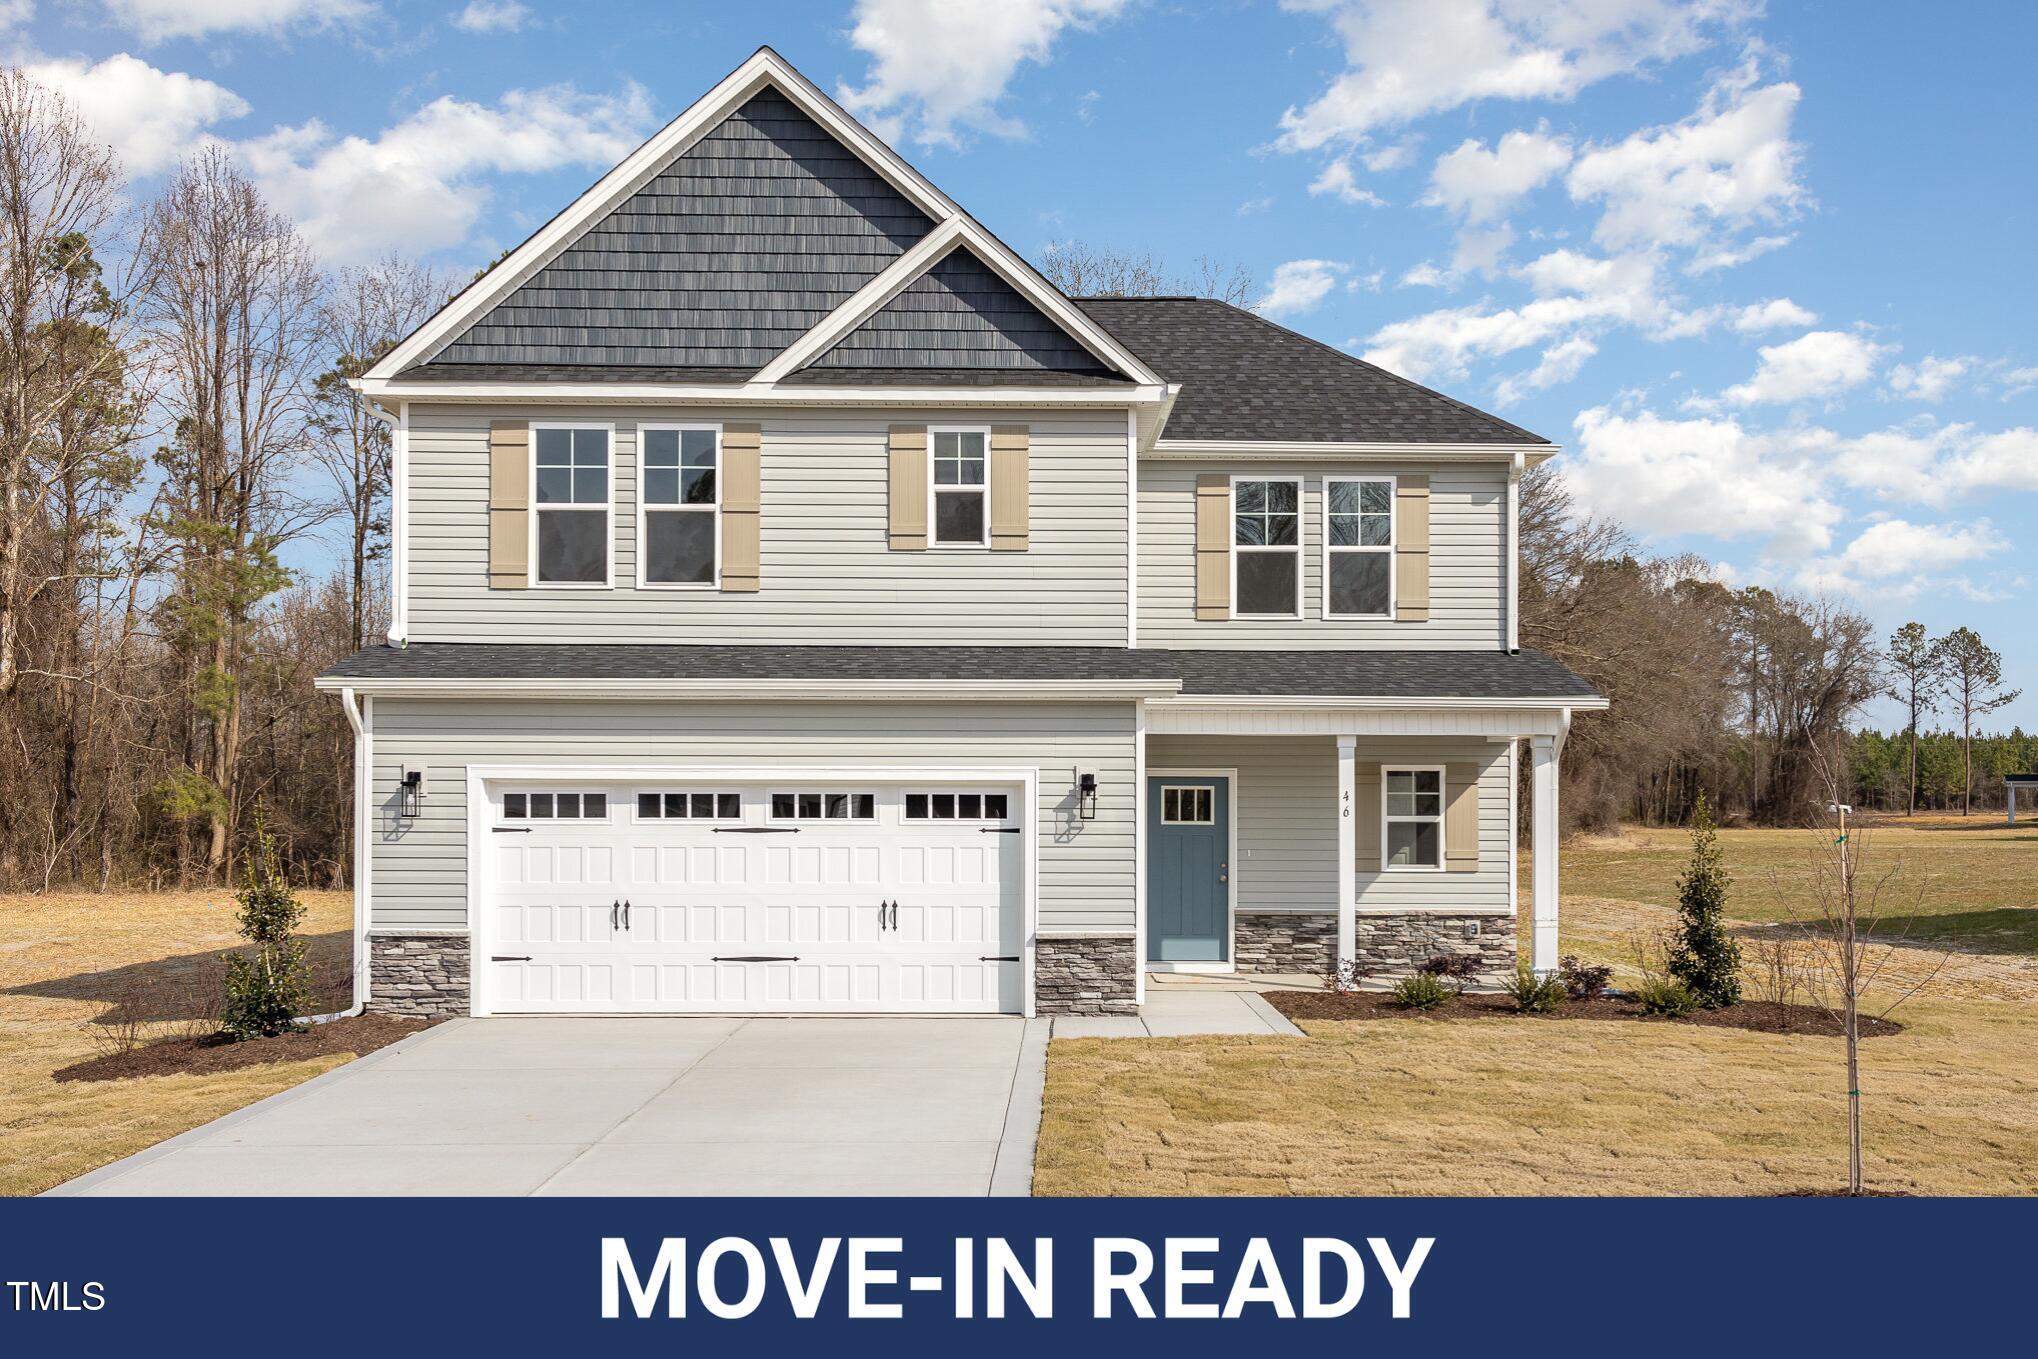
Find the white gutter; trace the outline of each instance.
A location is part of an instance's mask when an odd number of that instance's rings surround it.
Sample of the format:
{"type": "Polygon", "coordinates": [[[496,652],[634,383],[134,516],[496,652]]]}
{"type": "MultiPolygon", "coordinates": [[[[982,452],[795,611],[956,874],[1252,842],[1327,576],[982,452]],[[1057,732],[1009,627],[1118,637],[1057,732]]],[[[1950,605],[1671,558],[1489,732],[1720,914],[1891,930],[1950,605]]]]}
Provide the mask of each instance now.
{"type": "Polygon", "coordinates": [[[1270,695],[1182,693],[1148,701],[1156,706],[1194,708],[1355,709],[1363,710],[1444,709],[1486,710],[1495,709],[1548,711],[1601,710],[1610,706],[1608,700],[1598,695],[1549,696],[1529,698],[1270,695]]]}
{"type": "Polygon", "coordinates": [[[1283,459],[1361,459],[1484,462],[1521,460],[1528,464],[1540,463],[1562,451],[1557,444],[1532,445],[1479,443],[1354,441],[1157,439],[1144,456],[1157,459],[1252,458],[1283,459]]]}
{"type": "Polygon", "coordinates": [[[343,709],[354,735],[354,887],[353,1004],[344,1011],[311,1017],[309,1022],[320,1023],[362,1014],[370,994],[366,949],[371,897],[371,863],[368,815],[372,777],[372,714],[350,686],[339,689],[343,709]]]}
{"type": "Polygon", "coordinates": [[[639,403],[742,406],[756,405],[815,406],[875,405],[949,407],[1110,407],[1157,404],[1166,399],[1166,389],[1159,385],[1105,388],[938,387],[855,387],[810,383],[750,383],[719,385],[618,382],[408,382],[364,379],[349,380],[356,391],[376,401],[404,399],[438,402],[502,402],[526,404],[606,404],[639,403]]]}
{"type": "Polygon", "coordinates": [[[435,697],[462,696],[556,696],[596,699],[683,697],[694,699],[757,699],[887,701],[961,700],[1083,702],[1169,697],[1180,689],[1178,680],[1039,680],[1035,681],[915,680],[820,681],[805,679],[775,679],[427,678],[320,677],[314,686],[322,691],[387,696],[435,697]]]}

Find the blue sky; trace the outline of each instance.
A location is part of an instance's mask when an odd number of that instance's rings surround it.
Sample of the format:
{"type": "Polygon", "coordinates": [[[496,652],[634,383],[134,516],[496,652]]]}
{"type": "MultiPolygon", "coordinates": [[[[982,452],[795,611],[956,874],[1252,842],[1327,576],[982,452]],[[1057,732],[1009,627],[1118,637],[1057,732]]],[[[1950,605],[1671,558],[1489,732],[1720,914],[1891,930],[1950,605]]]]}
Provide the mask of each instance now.
{"type": "Polygon", "coordinates": [[[871,123],[992,229],[1029,255],[1063,238],[1154,253],[1176,270],[1202,255],[1251,268],[1273,318],[1494,410],[1560,443],[1575,494],[1661,550],[1705,553],[1728,579],[1844,597],[1884,625],[1975,626],[2031,692],[2000,719],[2038,725],[2038,363],[2034,115],[2025,63],[2038,35],[2038,6],[1637,0],[1308,0],[1195,4],[1142,0],[1003,0],[974,13],[945,0],[565,5],[538,0],[0,0],[11,55],[77,99],[146,191],[192,147],[222,140],[335,264],[398,250],[464,273],[514,243],[756,47],[767,41],[871,123]]]}

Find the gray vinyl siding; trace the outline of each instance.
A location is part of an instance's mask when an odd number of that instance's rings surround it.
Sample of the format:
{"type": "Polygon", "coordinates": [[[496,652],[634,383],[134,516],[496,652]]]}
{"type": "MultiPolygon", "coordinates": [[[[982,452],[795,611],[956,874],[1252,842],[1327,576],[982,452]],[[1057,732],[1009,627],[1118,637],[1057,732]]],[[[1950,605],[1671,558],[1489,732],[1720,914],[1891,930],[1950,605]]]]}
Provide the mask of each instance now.
{"type": "MultiPolygon", "coordinates": [[[[1239,844],[1235,850],[1239,881],[1236,911],[1333,912],[1337,901],[1336,738],[1326,737],[1256,737],[1154,736],[1148,742],[1148,768],[1235,768],[1239,844]]],[[[1476,762],[1482,766],[1479,795],[1480,865],[1475,873],[1384,874],[1376,871],[1357,873],[1358,906],[1363,910],[1509,910],[1510,798],[1505,745],[1483,741],[1362,738],[1355,752],[1359,764],[1476,762]]]]}
{"type": "Polygon", "coordinates": [[[1506,536],[1506,473],[1503,465],[1418,463],[1359,468],[1316,464],[1145,461],[1139,471],[1139,639],[1142,646],[1184,648],[1494,649],[1505,646],[1506,536]],[[1428,474],[1431,488],[1430,619],[1420,623],[1373,620],[1327,620],[1322,617],[1322,489],[1324,476],[1428,474]],[[1303,480],[1303,613],[1300,619],[1241,619],[1198,621],[1195,616],[1194,507],[1196,478],[1200,472],[1303,480]]]}
{"type": "Polygon", "coordinates": [[[434,362],[758,368],[762,366],[926,234],[933,223],[880,175],[776,90],[764,90],[706,134],[436,354],[434,362]]]}
{"type": "Polygon", "coordinates": [[[816,361],[815,367],[912,368],[916,367],[1006,370],[1054,370],[1102,374],[1111,371],[966,248],[952,252],[816,361]]]}
{"type": "Polygon", "coordinates": [[[1135,732],[1132,705],[913,704],[424,700],[386,698],[372,701],[374,756],[371,929],[420,932],[467,929],[466,782],[468,765],[544,764],[599,779],[604,768],[657,763],[771,767],[854,765],[1018,765],[1039,767],[1039,891],[1041,932],[1131,932],[1134,926],[1134,810],[1135,732]],[[426,771],[426,795],[420,817],[407,823],[394,816],[396,789],[404,767],[426,771]],[[1073,816],[1073,769],[1079,765],[1097,769],[1100,792],[1094,821],[1073,816]]]}
{"type": "Polygon", "coordinates": [[[409,638],[416,641],[523,641],[546,643],[1125,645],[1128,629],[1126,416],[1123,410],[971,413],[886,410],[755,412],[692,410],[651,415],[631,408],[413,406],[410,412],[410,495],[409,638]],[[615,587],[490,590],[487,584],[488,429],[491,420],[587,421],[614,425],[615,587]],[[761,420],[761,591],[752,594],[636,588],[637,421],[761,420]],[[1031,432],[1030,550],[994,553],[984,549],[893,551],[888,549],[887,429],[892,423],[1027,424],[1031,432]]]}

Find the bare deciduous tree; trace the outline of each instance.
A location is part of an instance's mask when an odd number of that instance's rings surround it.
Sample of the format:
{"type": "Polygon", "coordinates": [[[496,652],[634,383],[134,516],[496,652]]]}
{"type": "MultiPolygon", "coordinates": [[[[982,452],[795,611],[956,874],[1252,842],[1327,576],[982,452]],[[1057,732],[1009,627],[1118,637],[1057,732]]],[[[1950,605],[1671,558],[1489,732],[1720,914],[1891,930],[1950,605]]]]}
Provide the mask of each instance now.
{"type": "Polygon", "coordinates": [[[1187,273],[1171,276],[1151,252],[1139,253],[1091,246],[1078,240],[1051,243],[1038,265],[1043,275],[1070,297],[1144,297],[1178,295],[1212,298],[1248,308],[1256,291],[1253,276],[1241,263],[1225,266],[1208,256],[1199,257],[1187,273]]]}
{"type": "Polygon", "coordinates": [[[175,821],[207,826],[203,865],[209,878],[227,865],[230,830],[239,823],[243,693],[252,615],[258,604],[289,582],[276,553],[282,542],[314,525],[326,510],[306,503],[291,488],[288,477],[308,445],[308,393],[319,352],[321,275],[309,249],[289,221],[274,211],[223,150],[212,148],[186,163],[151,210],[150,242],[156,259],[146,305],[165,373],[162,401],[175,420],[175,437],[156,454],[168,487],[162,529],[177,545],[176,587],[161,609],[163,629],[184,661],[189,717],[183,739],[183,769],[162,787],[160,802],[175,821]]]}

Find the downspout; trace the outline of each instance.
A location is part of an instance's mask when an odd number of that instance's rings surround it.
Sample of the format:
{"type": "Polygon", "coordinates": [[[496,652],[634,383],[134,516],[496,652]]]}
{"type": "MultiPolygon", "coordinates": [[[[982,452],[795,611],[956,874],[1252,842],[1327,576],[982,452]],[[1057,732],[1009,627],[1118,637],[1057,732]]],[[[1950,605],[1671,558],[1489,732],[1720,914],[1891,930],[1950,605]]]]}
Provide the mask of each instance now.
{"type": "Polygon", "coordinates": [[[357,391],[357,399],[366,413],[389,428],[391,440],[390,496],[391,510],[389,529],[391,578],[389,645],[400,648],[406,644],[408,628],[407,588],[408,578],[407,505],[408,451],[407,403],[400,403],[395,414],[357,391]]]}
{"type": "Polygon", "coordinates": [[[358,697],[351,686],[340,689],[342,706],[354,736],[354,877],[353,1004],[344,1011],[309,1017],[313,1024],[361,1015],[369,997],[367,962],[367,923],[370,915],[371,883],[368,824],[369,784],[372,777],[372,730],[367,699],[358,697]]]}
{"type": "Polygon", "coordinates": [[[1520,482],[1525,470],[1525,455],[1517,450],[1512,456],[1507,476],[1507,564],[1506,649],[1511,655],[1520,651],[1520,606],[1519,599],[1520,577],[1519,544],[1520,482]]]}

